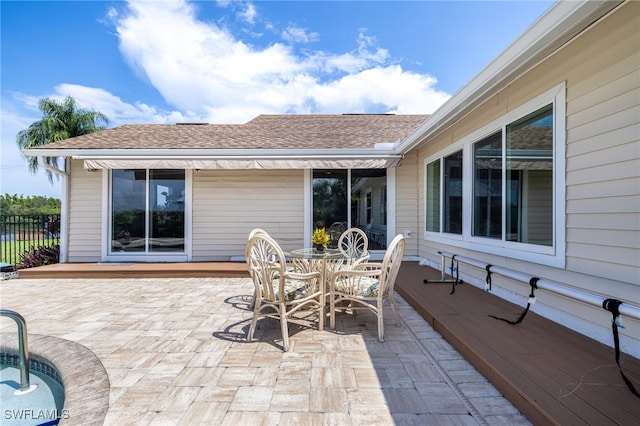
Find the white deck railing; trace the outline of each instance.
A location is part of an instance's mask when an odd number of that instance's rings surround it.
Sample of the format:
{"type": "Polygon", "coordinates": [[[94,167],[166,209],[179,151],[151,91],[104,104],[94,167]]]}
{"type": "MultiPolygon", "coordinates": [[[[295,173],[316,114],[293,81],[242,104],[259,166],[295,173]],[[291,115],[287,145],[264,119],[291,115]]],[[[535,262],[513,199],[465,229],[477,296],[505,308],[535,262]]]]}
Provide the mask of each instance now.
{"type": "MultiPolygon", "coordinates": [[[[467,257],[439,251],[438,253],[442,256],[441,269],[442,276],[444,282],[445,271],[445,259],[452,259],[456,262],[465,264],[487,270],[488,273],[494,273],[513,280],[529,284],[533,278],[537,278],[536,285],[538,289],[541,289],[598,307],[603,308],[603,302],[609,298],[593,294],[538,277],[530,276],[526,274],[501,267],[486,263],[467,257]]],[[[619,307],[619,313],[628,317],[640,320],[640,307],[626,302],[623,302],[619,307]]],[[[451,282],[451,280],[446,280],[445,282],[451,282]]],[[[429,282],[435,282],[430,279],[429,282]]]]}

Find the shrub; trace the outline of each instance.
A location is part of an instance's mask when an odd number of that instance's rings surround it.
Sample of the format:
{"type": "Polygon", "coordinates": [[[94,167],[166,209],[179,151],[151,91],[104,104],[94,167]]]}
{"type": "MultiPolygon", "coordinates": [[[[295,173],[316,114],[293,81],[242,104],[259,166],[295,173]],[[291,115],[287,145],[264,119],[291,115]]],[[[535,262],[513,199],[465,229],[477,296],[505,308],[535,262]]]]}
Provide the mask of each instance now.
{"type": "Polygon", "coordinates": [[[31,247],[31,249],[27,250],[20,256],[22,260],[20,268],[28,268],[52,264],[59,263],[60,255],[60,245],[54,245],[46,247],[44,246],[36,247],[31,247]]]}

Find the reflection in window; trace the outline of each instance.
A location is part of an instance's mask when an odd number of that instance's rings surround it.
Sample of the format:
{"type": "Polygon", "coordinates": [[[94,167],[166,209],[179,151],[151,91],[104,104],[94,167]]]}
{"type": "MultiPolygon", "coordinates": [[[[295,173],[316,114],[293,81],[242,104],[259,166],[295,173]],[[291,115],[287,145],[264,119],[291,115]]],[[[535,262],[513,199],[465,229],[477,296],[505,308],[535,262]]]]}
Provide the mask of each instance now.
{"type": "Polygon", "coordinates": [[[314,170],[313,175],[313,228],[325,228],[330,237],[329,247],[336,247],[339,237],[347,228],[347,170],[314,170]]]}
{"type": "Polygon", "coordinates": [[[387,231],[386,216],[387,203],[386,192],[386,186],[387,180],[386,169],[353,169],[351,172],[351,185],[350,190],[352,205],[351,226],[361,228],[368,236],[370,250],[381,250],[386,248],[387,231]]]}
{"type": "Polygon", "coordinates": [[[462,234],[462,151],[459,151],[449,156],[444,158],[443,197],[443,233],[462,234]]]}
{"type": "Polygon", "coordinates": [[[553,237],[553,116],[551,104],[507,126],[506,131],[506,175],[507,179],[506,204],[506,240],[534,244],[551,246],[553,237]]]}
{"type": "Polygon", "coordinates": [[[134,170],[112,170],[112,230],[111,247],[112,251],[129,252],[144,252],[146,240],[145,218],[146,186],[146,172],[143,168],[134,170]]]}
{"type": "Polygon", "coordinates": [[[549,105],[505,127],[505,150],[502,145],[502,132],[497,133],[473,145],[474,160],[473,207],[473,235],[524,243],[548,246],[553,245],[553,115],[553,105],[549,105]]]}
{"type": "Polygon", "coordinates": [[[149,252],[184,251],[184,202],[185,186],[183,170],[150,170],[150,205],[151,219],[149,252]]]}
{"type": "Polygon", "coordinates": [[[380,220],[382,225],[386,225],[387,223],[387,188],[386,184],[382,186],[380,193],[381,197],[380,210],[380,220]]]}
{"type": "Polygon", "coordinates": [[[473,235],[494,238],[502,239],[502,133],[499,132],[475,144],[473,149],[474,157],[474,180],[473,191],[474,195],[473,212],[473,235]]]}
{"type": "Polygon", "coordinates": [[[440,168],[440,159],[439,159],[428,164],[426,170],[426,230],[432,232],[440,232],[440,168]]]}
{"type": "Polygon", "coordinates": [[[462,150],[451,155],[434,161],[426,165],[426,231],[433,232],[442,232],[456,234],[462,234],[462,150]]]}
{"type": "Polygon", "coordinates": [[[347,199],[346,195],[347,185],[347,170],[314,170],[313,177],[313,221],[314,227],[324,227],[328,229],[334,222],[347,222],[347,199]]]}
{"type": "Polygon", "coordinates": [[[349,227],[359,227],[366,232],[370,240],[370,249],[386,249],[386,202],[386,169],[354,169],[350,170],[316,169],[313,173],[313,227],[325,227],[330,234],[331,240],[330,245],[335,245],[341,233],[349,227]],[[350,211],[346,210],[350,204],[350,211]]]}
{"type": "Polygon", "coordinates": [[[184,252],[184,212],[185,174],[184,170],[154,170],[136,169],[134,170],[113,170],[111,174],[111,207],[112,211],[111,230],[111,252],[141,253],[150,252],[184,252]]]}

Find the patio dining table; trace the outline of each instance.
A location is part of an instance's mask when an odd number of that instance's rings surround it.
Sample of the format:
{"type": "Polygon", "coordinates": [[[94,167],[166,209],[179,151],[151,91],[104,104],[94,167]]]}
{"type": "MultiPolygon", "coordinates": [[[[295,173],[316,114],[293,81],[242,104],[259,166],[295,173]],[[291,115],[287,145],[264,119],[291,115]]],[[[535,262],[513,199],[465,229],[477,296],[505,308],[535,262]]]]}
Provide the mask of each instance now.
{"type": "Polygon", "coordinates": [[[323,289],[323,299],[325,299],[332,273],[342,266],[346,258],[343,252],[338,249],[326,249],[319,251],[315,248],[308,247],[306,248],[295,249],[286,253],[286,257],[290,257],[295,268],[303,272],[321,272],[320,283],[323,289]]]}

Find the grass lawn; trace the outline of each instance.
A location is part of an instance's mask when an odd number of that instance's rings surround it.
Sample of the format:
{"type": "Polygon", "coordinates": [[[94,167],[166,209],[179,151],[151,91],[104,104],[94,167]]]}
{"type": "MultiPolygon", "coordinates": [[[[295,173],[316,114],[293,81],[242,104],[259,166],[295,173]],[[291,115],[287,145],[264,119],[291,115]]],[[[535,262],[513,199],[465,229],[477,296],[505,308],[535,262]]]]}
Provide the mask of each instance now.
{"type": "Polygon", "coordinates": [[[51,239],[39,240],[9,241],[0,241],[1,253],[1,257],[0,261],[11,264],[16,264],[21,262],[21,256],[25,251],[30,249],[33,246],[45,246],[47,247],[59,244],[59,238],[49,238],[51,239]]]}

